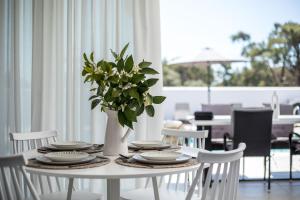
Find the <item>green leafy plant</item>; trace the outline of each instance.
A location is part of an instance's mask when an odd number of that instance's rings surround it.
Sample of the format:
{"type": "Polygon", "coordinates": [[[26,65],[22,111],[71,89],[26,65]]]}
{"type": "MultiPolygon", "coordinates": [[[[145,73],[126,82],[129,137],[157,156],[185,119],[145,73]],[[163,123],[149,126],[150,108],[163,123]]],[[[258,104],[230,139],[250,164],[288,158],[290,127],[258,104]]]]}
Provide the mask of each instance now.
{"type": "Polygon", "coordinates": [[[155,110],[152,104],[160,104],[167,98],[163,96],[155,96],[151,95],[149,89],[157,83],[158,79],[156,78],[147,78],[148,75],[154,75],[159,73],[151,67],[152,63],[144,60],[136,65],[132,55],[125,55],[129,44],[128,42],[119,54],[111,50],[111,52],[114,58],[114,61],[99,60],[97,63],[94,59],[94,53],[92,52],[89,57],[85,53],[83,54],[84,64],[82,72],[82,76],[85,77],[84,82],[89,82],[91,83],[93,95],[89,99],[91,102],[91,109],[94,109],[97,105],[101,105],[101,111],[110,110],[117,111],[119,123],[123,126],[125,125],[132,129],[133,129],[133,122],[137,122],[137,116],[141,115],[146,109],[146,113],[151,117],[155,115],[155,110]]]}

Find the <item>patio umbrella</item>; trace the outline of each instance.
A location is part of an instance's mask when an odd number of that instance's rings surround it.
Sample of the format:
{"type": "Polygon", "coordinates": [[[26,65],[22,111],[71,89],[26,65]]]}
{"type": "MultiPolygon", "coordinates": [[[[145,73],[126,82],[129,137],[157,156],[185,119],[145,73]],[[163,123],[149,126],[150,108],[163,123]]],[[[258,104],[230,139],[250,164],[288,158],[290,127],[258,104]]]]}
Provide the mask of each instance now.
{"type": "Polygon", "coordinates": [[[178,59],[170,63],[169,65],[180,65],[185,67],[200,66],[205,66],[207,69],[207,80],[208,97],[207,95],[208,100],[208,104],[212,103],[211,102],[211,88],[210,90],[211,82],[210,78],[211,74],[211,66],[215,64],[228,64],[238,62],[246,62],[246,60],[238,59],[233,59],[227,58],[221,55],[212,49],[210,48],[203,48],[205,49],[201,50],[197,56],[189,58],[184,58],[178,59]]]}

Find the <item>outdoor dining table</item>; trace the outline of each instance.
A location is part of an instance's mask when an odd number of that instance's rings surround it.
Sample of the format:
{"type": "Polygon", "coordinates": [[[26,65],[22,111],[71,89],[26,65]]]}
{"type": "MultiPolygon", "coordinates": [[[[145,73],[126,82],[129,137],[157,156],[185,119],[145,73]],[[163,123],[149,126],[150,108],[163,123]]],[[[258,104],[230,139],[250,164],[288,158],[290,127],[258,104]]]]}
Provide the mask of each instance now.
{"type": "MultiPolygon", "coordinates": [[[[196,120],[195,121],[194,116],[189,116],[188,118],[191,124],[198,126],[216,126],[227,125],[231,125],[231,116],[229,115],[214,115],[213,119],[211,120],[196,120]]],[[[300,123],[300,115],[281,115],[277,118],[279,119],[273,119],[273,122],[271,122],[275,125],[294,125],[292,124],[300,123]]]]}
{"type": "MultiPolygon", "coordinates": [[[[110,159],[110,163],[102,166],[90,168],[80,169],[63,169],[65,170],[57,169],[46,169],[30,167],[26,167],[27,172],[34,174],[44,175],[58,177],[64,177],[69,179],[68,196],[67,200],[71,199],[70,191],[72,191],[73,180],[76,178],[91,179],[106,179],[107,183],[107,200],[120,200],[120,179],[137,178],[143,178],[147,177],[152,178],[154,184],[157,184],[156,179],[153,177],[160,176],[182,173],[195,170],[199,168],[200,164],[197,164],[189,166],[174,168],[144,168],[130,167],[117,164],[114,160],[118,158],[118,156],[106,156],[110,159]]],[[[35,157],[40,154],[35,150],[24,153],[24,158],[29,159],[35,157]]],[[[158,194],[158,191],[153,191],[157,194],[158,194]]]]}

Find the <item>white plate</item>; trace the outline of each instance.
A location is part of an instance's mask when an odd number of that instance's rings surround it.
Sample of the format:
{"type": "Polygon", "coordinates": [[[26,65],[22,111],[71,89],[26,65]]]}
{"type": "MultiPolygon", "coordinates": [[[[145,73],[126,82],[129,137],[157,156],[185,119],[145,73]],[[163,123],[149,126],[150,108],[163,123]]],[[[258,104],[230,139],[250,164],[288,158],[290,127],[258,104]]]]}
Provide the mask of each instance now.
{"type": "Polygon", "coordinates": [[[145,148],[149,148],[149,147],[153,148],[160,147],[164,145],[162,141],[156,140],[147,140],[143,141],[134,141],[130,143],[138,147],[145,148]]]}
{"type": "Polygon", "coordinates": [[[68,141],[66,142],[55,142],[50,144],[53,146],[59,148],[75,148],[81,146],[83,146],[87,144],[86,142],[76,141],[68,141]]]}
{"type": "Polygon", "coordinates": [[[182,154],[177,152],[165,151],[153,151],[151,152],[145,152],[140,154],[140,156],[148,160],[161,161],[173,161],[182,156],[182,154]]]}
{"type": "Polygon", "coordinates": [[[45,157],[53,161],[60,162],[66,162],[79,161],[88,157],[89,157],[89,154],[84,152],[70,151],[64,151],[60,152],[53,152],[45,154],[44,157],[45,157]]]}
{"type": "Polygon", "coordinates": [[[175,160],[162,161],[160,160],[150,160],[146,159],[141,156],[137,154],[133,156],[133,160],[134,158],[137,162],[149,164],[176,164],[183,163],[188,161],[192,158],[191,156],[183,155],[179,157],[175,160]]]}
{"type": "Polygon", "coordinates": [[[47,149],[56,150],[76,150],[85,149],[89,148],[93,146],[93,144],[91,144],[85,143],[85,144],[74,146],[57,146],[57,147],[51,144],[45,147],[49,148],[47,149]]]}
{"type": "Polygon", "coordinates": [[[81,159],[83,160],[73,161],[59,162],[53,161],[47,158],[43,155],[39,155],[41,156],[36,157],[36,160],[40,162],[45,164],[56,165],[64,165],[77,164],[89,162],[95,159],[96,157],[97,156],[91,155],[90,154],[87,158],[81,159]]]}

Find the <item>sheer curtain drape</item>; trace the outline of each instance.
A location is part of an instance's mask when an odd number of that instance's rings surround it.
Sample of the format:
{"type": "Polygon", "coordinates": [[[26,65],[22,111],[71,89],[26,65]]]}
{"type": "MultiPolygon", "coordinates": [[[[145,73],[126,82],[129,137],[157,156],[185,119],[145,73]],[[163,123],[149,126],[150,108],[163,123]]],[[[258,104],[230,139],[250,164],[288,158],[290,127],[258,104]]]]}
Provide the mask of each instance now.
{"type": "Polygon", "coordinates": [[[1,0],[0,3],[0,139],[0,155],[9,154],[9,140],[8,133],[16,131],[30,131],[30,100],[31,96],[30,92],[31,78],[31,42],[32,14],[32,4],[31,0],[24,1],[12,0],[1,0]]]}
{"type": "MultiPolygon", "coordinates": [[[[126,43],[130,43],[129,51],[137,61],[141,61],[143,58],[152,62],[157,71],[161,72],[160,37],[159,0],[50,0],[0,0],[0,64],[0,154],[7,154],[9,148],[8,133],[14,131],[35,131],[51,129],[58,129],[60,140],[81,140],[98,143],[103,143],[106,124],[106,115],[100,112],[100,109],[90,110],[89,93],[89,85],[84,85],[81,75],[83,52],[95,52],[95,59],[108,59],[112,58],[108,49],[120,50],[126,43]]],[[[163,116],[161,106],[156,106],[156,114],[154,119],[144,115],[140,116],[135,127],[135,135],[131,136],[140,139],[159,139],[163,116]]],[[[100,192],[99,188],[106,189],[102,181],[95,184],[82,184],[92,190],[100,192]]],[[[151,91],[156,95],[162,95],[162,80],[151,91]]]]}

